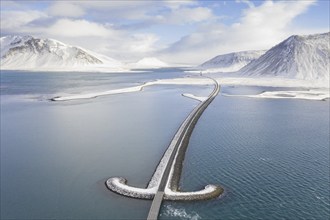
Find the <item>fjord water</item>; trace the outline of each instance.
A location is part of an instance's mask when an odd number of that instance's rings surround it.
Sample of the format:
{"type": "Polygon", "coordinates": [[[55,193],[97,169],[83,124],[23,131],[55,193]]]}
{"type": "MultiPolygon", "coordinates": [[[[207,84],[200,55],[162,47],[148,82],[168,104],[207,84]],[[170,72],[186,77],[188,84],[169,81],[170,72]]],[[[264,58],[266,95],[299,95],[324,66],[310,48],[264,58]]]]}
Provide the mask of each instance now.
{"type": "Polygon", "coordinates": [[[153,81],[159,79],[165,79],[187,75],[184,72],[177,69],[166,68],[153,72],[147,69],[145,72],[113,73],[91,73],[87,72],[83,73],[75,72],[35,72],[13,71],[1,71],[1,95],[35,95],[35,97],[40,99],[49,98],[53,95],[59,93],[67,93],[72,94],[85,92],[102,91],[109,89],[123,88],[129,86],[140,85],[147,81],[153,81]]]}
{"type": "Polygon", "coordinates": [[[163,71],[163,76],[159,73],[122,74],[122,76],[108,74],[76,73],[28,73],[8,72],[1,76],[1,219],[144,219],[147,215],[151,202],[146,200],[137,200],[118,195],[106,189],[105,182],[107,178],[114,176],[124,176],[132,186],[146,187],[159,161],[180,124],[189,113],[198,103],[194,100],[182,97],[181,93],[200,91],[208,93],[212,89],[208,86],[199,89],[189,86],[166,86],[148,87],[141,92],[102,97],[94,99],[65,102],[51,102],[44,98],[49,98],[58,93],[69,93],[74,90],[83,93],[97,90],[98,88],[85,89],[91,84],[96,83],[101,78],[109,83],[108,89],[117,85],[111,85],[122,80],[126,86],[143,83],[146,76],[150,80],[172,76],[177,73],[163,71]],[[70,87],[68,82],[75,82],[74,88],[70,87]]]}
{"type": "Polygon", "coordinates": [[[185,158],[181,180],[181,191],[192,191],[203,187],[208,184],[220,184],[226,189],[223,197],[215,200],[189,203],[177,202],[166,202],[163,206],[161,213],[162,219],[172,218],[177,219],[297,219],[328,219],[330,215],[329,158],[329,100],[325,101],[285,100],[261,99],[232,98],[218,96],[202,116],[192,135],[185,158]]]}
{"type": "MultiPolygon", "coordinates": [[[[112,176],[124,176],[132,186],[145,187],[165,150],[180,124],[188,114],[198,103],[194,100],[182,97],[180,93],[191,93],[202,96],[210,93],[213,87],[167,85],[147,87],[141,92],[100,97],[95,99],[64,102],[50,102],[46,99],[54,95],[100,91],[140,84],[154,79],[183,76],[183,72],[174,69],[150,72],[113,74],[75,73],[39,73],[1,72],[1,219],[146,219],[151,201],[126,198],[111,192],[105,188],[104,180],[112,176]]],[[[192,135],[185,158],[181,182],[182,190],[197,190],[210,183],[223,185],[226,194],[217,200],[194,202],[164,202],[161,211],[161,219],[326,219],[329,215],[329,101],[280,100],[231,97],[218,96],[201,117],[192,135]]],[[[253,87],[222,87],[224,93],[256,93],[265,89],[253,87]]]]}

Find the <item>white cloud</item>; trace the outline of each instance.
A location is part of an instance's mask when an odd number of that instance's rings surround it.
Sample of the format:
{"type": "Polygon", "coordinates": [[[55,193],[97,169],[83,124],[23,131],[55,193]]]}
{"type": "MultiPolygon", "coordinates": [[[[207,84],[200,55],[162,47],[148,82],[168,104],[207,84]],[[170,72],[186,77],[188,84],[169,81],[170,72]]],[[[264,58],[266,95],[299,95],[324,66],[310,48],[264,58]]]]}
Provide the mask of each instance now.
{"type": "Polygon", "coordinates": [[[3,7],[12,9],[16,9],[21,8],[21,5],[14,1],[0,1],[0,6],[3,7]]]}
{"type": "Polygon", "coordinates": [[[128,43],[127,46],[125,46],[128,50],[128,51],[140,53],[149,53],[154,51],[155,49],[155,44],[158,40],[158,37],[152,34],[136,34],[131,37],[131,39],[126,43],[128,43]]]}
{"type": "Polygon", "coordinates": [[[34,10],[30,10],[28,11],[3,11],[1,14],[1,32],[6,33],[16,33],[18,32],[22,34],[33,34],[41,36],[50,36],[57,37],[61,36],[68,37],[82,37],[89,36],[110,37],[114,31],[102,24],[81,19],[70,19],[66,18],[54,19],[42,12],[34,10]]]}
{"type": "Polygon", "coordinates": [[[285,2],[277,2],[267,1],[259,7],[252,7],[244,11],[244,15],[242,19],[242,25],[251,28],[259,28],[266,29],[269,31],[277,31],[286,28],[295,17],[300,14],[307,10],[307,8],[315,1],[303,1],[297,2],[293,1],[285,2]]]}
{"type": "Polygon", "coordinates": [[[181,7],[190,6],[194,6],[198,5],[198,2],[195,0],[166,0],[162,1],[165,6],[170,8],[174,10],[179,8],[181,7]]]}
{"type": "Polygon", "coordinates": [[[26,1],[8,0],[3,0],[1,1],[0,2],[0,8],[2,9],[6,8],[6,10],[13,10],[11,11],[20,10],[25,10],[23,11],[33,10],[33,7],[31,7],[31,1],[26,1]]]}
{"type": "Polygon", "coordinates": [[[32,34],[36,36],[54,38],[69,44],[78,45],[97,52],[122,60],[136,60],[148,56],[157,56],[169,63],[173,62],[192,63],[197,64],[218,54],[242,50],[261,49],[267,49],[292,34],[311,33],[311,29],[301,30],[291,25],[293,20],[309,8],[315,1],[272,1],[268,0],[260,4],[255,5],[249,0],[237,0],[237,2],[245,4],[246,9],[241,12],[241,17],[233,24],[223,24],[221,18],[227,15],[220,14],[222,5],[217,2],[211,4],[192,0],[181,1],[166,0],[162,1],[57,1],[49,2],[49,7],[45,9],[45,12],[36,10],[34,6],[23,1],[1,3],[1,33],[7,33],[32,34]],[[193,32],[178,40],[170,46],[164,45],[189,32],[193,32]]]}
{"type": "Polygon", "coordinates": [[[113,20],[130,20],[136,23],[142,23],[151,25],[162,24],[181,24],[198,22],[206,20],[213,16],[214,16],[211,9],[206,7],[198,7],[198,2],[194,0],[183,0],[179,1],[171,0],[167,0],[163,1],[75,1],[55,2],[49,10],[54,13],[52,15],[69,17],[70,15],[73,17],[79,17],[83,12],[87,13],[87,10],[90,16],[97,16],[97,20],[113,20]],[[77,10],[77,13],[74,11],[77,10]]]}
{"type": "MultiPolygon", "coordinates": [[[[159,49],[158,41],[159,37],[154,34],[142,32],[140,33],[132,33],[131,31],[122,29],[116,29],[116,26],[111,23],[104,23],[94,22],[84,19],[77,19],[65,17],[66,18],[57,18],[60,16],[65,16],[67,12],[60,13],[57,11],[52,11],[52,17],[43,12],[35,10],[17,11],[1,11],[1,34],[27,34],[39,37],[56,39],[68,44],[79,46],[119,59],[128,60],[136,60],[148,55],[159,49]]],[[[74,16],[78,16],[82,13],[77,10],[74,16]]],[[[121,7],[127,3],[119,4],[118,2],[116,7],[121,7]]],[[[54,10],[54,3],[48,11],[54,10]]],[[[71,3],[64,2],[60,3],[64,3],[70,5],[71,3]]],[[[103,1],[98,4],[104,4],[103,1]]],[[[61,5],[57,4],[55,8],[61,5]]],[[[19,5],[15,5],[15,7],[20,7],[19,5]]]]}
{"type": "Polygon", "coordinates": [[[196,7],[192,8],[181,8],[172,10],[169,14],[163,16],[163,23],[178,24],[194,23],[209,20],[215,17],[211,9],[204,7],[196,7]]]}
{"type": "Polygon", "coordinates": [[[69,17],[80,17],[84,15],[85,13],[84,9],[78,5],[73,2],[57,1],[59,2],[54,2],[49,8],[48,10],[50,15],[54,16],[69,17]]]}
{"type": "Polygon", "coordinates": [[[215,55],[237,51],[259,49],[267,49],[271,47],[293,34],[297,34],[302,33],[302,30],[297,30],[291,26],[293,19],[307,10],[315,1],[282,1],[280,2],[266,1],[263,4],[245,9],[239,22],[231,25],[225,25],[217,23],[206,24],[200,25],[199,29],[193,33],[184,37],[172,45],[164,51],[163,58],[170,62],[171,61],[194,63],[201,63],[215,55]],[[172,57],[176,57],[175,60],[170,60],[172,57]]]}
{"type": "Polygon", "coordinates": [[[46,33],[57,36],[75,37],[94,36],[107,37],[111,36],[112,32],[103,25],[102,25],[98,23],[88,21],[83,19],[77,20],[64,19],[60,19],[55,22],[55,23],[45,30],[46,33]]]}
{"type": "Polygon", "coordinates": [[[1,30],[4,32],[11,32],[20,31],[20,30],[23,26],[27,25],[31,22],[41,18],[45,18],[48,16],[42,12],[34,10],[28,10],[26,11],[2,11],[1,14],[1,30]]]}
{"type": "Polygon", "coordinates": [[[157,42],[158,38],[156,35],[147,33],[133,34],[127,31],[114,29],[111,24],[105,25],[80,19],[79,20],[63,19],[59,19],[54,24],[47,28],[43,29],[39,29],[41,36],[54,38],[69,44],[74,45],[81,46],[87,49],[110,56],[111,57],[122,60],[136,60],[159,49],[157,42]]]}
{"type": "Polygon", "coordinates": [[[97,16],[97,19],[101,19],[105,20],[110,19],[124,19],[133,20],[137,21],[137,20],[149,18],[147,14],[155,8],[159,6],[158,1],[65,1],[72,4],[73,4],[82,8],[86,11],[92,16],[97,16]]]}
{"type": "Polygon", "coordinates": [[[92,37],[65,38],[64,37],[64,42],[76,45],[80,45],[86,48],[109,56],[123,61],[135,61],[140,59],[143,57],[149,56],[159,49],[158,38],[156,35],[147,33],[141,34],[135,34],[131,35],[125,31],[119,31],[114,35],[108,38],[92,37]]]}
{"type": "Polygon", "coordinates": [[[124,9],[140,7],[144,7],[146,6],[155,4],[157,2],[151,1],[108,1],[99,1],[96,0],[92,1],[79,1],[78,4],[87,8],[96,8],[105,10],[112,9],[124,9]]]}
{"type": "Polygon", "coordinates": [[[236,3],[243,3],[247,4],[250,8],[254,8],[256,6],[253,4],[254,3],[248,0],[236,0],[236,3]]]}

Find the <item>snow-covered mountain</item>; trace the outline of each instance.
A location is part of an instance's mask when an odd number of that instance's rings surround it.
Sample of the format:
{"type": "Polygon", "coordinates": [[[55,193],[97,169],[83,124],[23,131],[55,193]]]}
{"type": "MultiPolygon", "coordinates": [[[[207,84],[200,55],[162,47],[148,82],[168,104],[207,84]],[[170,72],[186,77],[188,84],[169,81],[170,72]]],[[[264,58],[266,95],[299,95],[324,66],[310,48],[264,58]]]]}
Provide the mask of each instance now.
{"type": "Polygon", "coordinates": [[[277,76],[291,78],[310,80],[329,80],[330,44],[330,33],[323,33],[325,34],[320,34],[300,36],[296,35],[290,37],[272,48],[259,58],[253,61],[244,67],[239,71],[241,75],[262,76],[277,76]]]}
{"type": "Polygon", "coordinates": [[[216,71],[223,72],[233,72],[238,70],[252,61],[258,58],[266,52],[267,51],[261,50],[258,50],[254,51],[249,51],[235,52],[227,54],[219,55],[205,62],[199,66],[203,69],[215,69],[216,71]]]}
{"type": "Polygon", "coordinates": [[[26,70],[40,70],[63,71],[89,71],[93,70],[112,71],[120,70],[123,66],[120,62],[106,56],[97,54],[91,51],[78,47],[65,44],[56,40],[36,38],[29,36],[6,36],[0,38],[1,50],[1,69],[26,70]]]}
{"type": "Polygon", "coordinates": [[[155,57],[146,57],[140,60],[135,63],[131,63],[130,66],[132,68],[161,68],[170,66],[166,63],[162,61],[155,57]]]}

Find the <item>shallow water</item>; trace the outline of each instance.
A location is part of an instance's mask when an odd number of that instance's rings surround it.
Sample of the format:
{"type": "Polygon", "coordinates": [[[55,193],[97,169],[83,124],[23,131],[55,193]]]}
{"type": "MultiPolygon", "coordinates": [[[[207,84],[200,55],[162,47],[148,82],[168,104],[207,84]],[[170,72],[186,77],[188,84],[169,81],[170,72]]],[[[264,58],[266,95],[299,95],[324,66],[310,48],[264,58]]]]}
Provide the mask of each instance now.
{"type": "MultiPolygon", "coordinates": [[[[55,73],[51,74],[12,72],[1,72],[1,219],[43,219],[47,218],[66,219],[145,219],[151,205],[150,201],[127,198],[108,191],[103,183],[110,176],[121,176],[127,178],[130,185],[145,187],[150,179],[162,155],[182,121],[199,102],[182,97],[180,93],[190,93],[203,97],[213,90],[208,86],[158,85],[145,88],[142,92],[106,96],[93,99],[64,102],[50,102],[46,100],[54,95],[100,91],[140,84],[155,79],[176,77],[184,75],[180,70],[164,70],[145,73],[96,74],[88,73],[55,73]]],[[[225,195],[220,199],[198,202],[164,202],[161,212],[161,219],[326,219],[329,215],[329,101],[321,102],[314,101],[258,99],[218,96],[203,114],[194,131],[187,152],[181,181],[183,190],[197,190],[210,183],[219,184],[225,188],[225,195]]],[[[258,93],[265,89],[260,87],[223,87],[223,91],[233,94],[258,93]]]]}

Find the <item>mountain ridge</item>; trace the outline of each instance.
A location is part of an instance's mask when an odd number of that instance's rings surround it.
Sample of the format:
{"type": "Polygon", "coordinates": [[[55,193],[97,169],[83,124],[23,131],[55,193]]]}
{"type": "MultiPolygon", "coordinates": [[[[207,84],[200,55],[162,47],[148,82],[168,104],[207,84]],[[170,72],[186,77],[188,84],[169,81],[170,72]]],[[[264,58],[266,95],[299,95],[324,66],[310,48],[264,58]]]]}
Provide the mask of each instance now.
{"type": "Polygon", "coordinates": [[[256,59],[266,52],[266,50],[252,50],[248,51],[245,51],[235,52],[224,54],[220,54],[205,62],[198,66],[204,69],[216,69],[217,71],[226,72],[234,72],[240,69],[247,64],[256,59]]]}
{"type": "Polygon", "coordinates": [[[330,32],[310,35],[293,35],[273,47],[257,59],[251,62],[238,71],[240,75],[247,76],[271,76],[311,80],[329,80],[330,42],[330,32]]]}
{"type": "Polygon", "coordinates": [[[109,57],[102,55],[98,55],[98,54],[83,48],[66,44],[54,39],[42,38],[36,38],[28,35],[24,36],[11,35],[9,36],[1,37],[0,41],[1,43],[1,69],[26,70],[36,70],[34,69],[43,70],[73,70],[86,70],[96,68],[102,68],[112,70],[120,69],[122,66],[121,62],[115,60],[109,57]]]}

